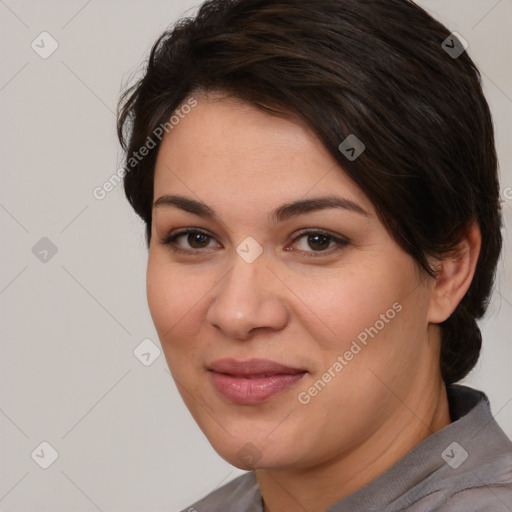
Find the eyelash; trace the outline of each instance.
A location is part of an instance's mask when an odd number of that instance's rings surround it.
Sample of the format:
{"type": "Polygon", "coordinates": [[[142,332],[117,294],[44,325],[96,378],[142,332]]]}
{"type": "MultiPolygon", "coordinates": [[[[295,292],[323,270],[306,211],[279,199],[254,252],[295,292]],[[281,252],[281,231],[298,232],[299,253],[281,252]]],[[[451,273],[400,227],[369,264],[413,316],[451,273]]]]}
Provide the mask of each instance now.
{"type": "MultiPolygon", "coordinates": [[[[336,243],[337,247],[332,248],[320,251],[299,251],[306,257],[320,257],[341,249],[349,244],[349,240],[336,237],[329,233],[318,229],[316,230],[308,230],[300,232],[291,243],[295,243],[299,240],[304,237],[315,235],[323,236],[336,243]]],[[[214,237],[204,231],[196,229],[186,229],[170,235],[160,240],[161,244],[168,246],[175,252],[194,256],[199,255],[207,249],[193,249],[187,250],[179,248],[174,243],[180,236],[200,234],[212,239],[214,239],[214,237]]]]}

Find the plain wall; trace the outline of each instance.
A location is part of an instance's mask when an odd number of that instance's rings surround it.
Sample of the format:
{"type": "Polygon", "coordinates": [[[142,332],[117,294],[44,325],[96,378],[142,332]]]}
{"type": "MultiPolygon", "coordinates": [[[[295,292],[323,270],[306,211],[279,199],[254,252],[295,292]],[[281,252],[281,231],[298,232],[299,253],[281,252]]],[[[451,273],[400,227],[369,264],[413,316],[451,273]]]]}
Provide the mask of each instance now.
{"type": "MultiPolygon", "coordinates": [[[[7,0],[0,2],[0,39],[2,54],[0,85],[1,155],[0,222],[2,233],[0,289],[1,352],[0,365],[0,508],[5,511],[53,512],[178,511],[242,472],[226,463],[215,453],[187,411],[168,372],[163,355],[146,367],[132,353],[146,337],[159,344],[147,307],[145,291],[146,250],[142,223],[134,216],[119,184],[102,201],[93,197],[93,190],[107,181],[120,165],[120,154],[115,133],[115,109],[122,83],[141,66],[153,41],[170,24],[198,3],[186,0],[120,1],[49,1],[7,0]],[[30,45],[35,40],[40,52],[50,50],[51,40],[37,37],[45,30],[58,42],[58,49],[44,60],[30,45]],[[46,470],[34,462],[52,456],[44,440],[58,452],[58,459],[46,470]]],[[[485,344],[479,364],[464,382],[488,394],[497,422],[512,437],[512,346],[511,342],[512,292],[510,238],[512,191],[511,155],[512,83],[510,63],[512,0],[423,0],[418,2],[468,41],[470,53],[482,72],[484,86],[495,120],[502,179],[505,246],[495,293],[482,327],[485,344]]]]}

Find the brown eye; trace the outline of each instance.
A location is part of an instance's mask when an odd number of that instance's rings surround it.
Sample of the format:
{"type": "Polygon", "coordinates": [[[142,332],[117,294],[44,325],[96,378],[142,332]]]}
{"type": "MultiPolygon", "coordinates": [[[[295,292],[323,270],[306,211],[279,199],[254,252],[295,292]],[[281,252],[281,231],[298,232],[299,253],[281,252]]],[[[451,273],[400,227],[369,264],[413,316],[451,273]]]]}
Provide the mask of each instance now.
{"type": "Polygon", "coordinates": [[[304,232],[295,238],[293,244],[296,245],[298,250],[308,256],[320,256],[331,253],[331,249],[338,250],[348,245],[349,241],[345,239],[342,239],[321,231],[307,231],[309,232],[304,232]]]}
{"type": "Polygon", "coordinates": [[[192,248],[203,248],[207,247],[210,237],[209,236],[202,233],[195,233],[193,234],[188,234],[186,238],[187,242],[189,243],[192,248]]]}
{"type": "Polygon", "coordinates": [[[324,235],[309,235],[307,238],[307,242],[309,246],[310,247],[315,250],[324,250],[328,248],[330,243],[330,238],[324,235]]]}
{"type": "MultiPolygon", "coordinates": [[[[194,229],[188,229],[168,236],[160,241],[164,245],[169,245],[175,252],[192,253],[197,253],[204,252],[202,250],[214,247],[210,245],[214,240],[212,236],[204,232],[194,229]]],[[[217,243],[216,247],[220,247],[217,243]]]]}

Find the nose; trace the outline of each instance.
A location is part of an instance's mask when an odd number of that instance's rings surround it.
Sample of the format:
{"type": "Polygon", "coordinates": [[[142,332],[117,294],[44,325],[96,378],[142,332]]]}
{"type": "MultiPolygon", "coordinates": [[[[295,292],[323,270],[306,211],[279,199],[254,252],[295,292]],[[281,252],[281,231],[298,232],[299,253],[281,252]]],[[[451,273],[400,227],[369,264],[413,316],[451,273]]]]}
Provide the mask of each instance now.
{"type": "Polygon", "coordinates": [[[221,331],[226,337],[239,340],[249,340],[259,332],[271,332],[283,329],[287,322],[289,314],[285,304],[284,295],[286,290],[282,283],[267,266],[267,262],[263,255],[250,264],[244,261],[238,254],[234,254],[232,268],[214,289],[216,294],[208,309],[207,320],[213,327],[221,331]]]}

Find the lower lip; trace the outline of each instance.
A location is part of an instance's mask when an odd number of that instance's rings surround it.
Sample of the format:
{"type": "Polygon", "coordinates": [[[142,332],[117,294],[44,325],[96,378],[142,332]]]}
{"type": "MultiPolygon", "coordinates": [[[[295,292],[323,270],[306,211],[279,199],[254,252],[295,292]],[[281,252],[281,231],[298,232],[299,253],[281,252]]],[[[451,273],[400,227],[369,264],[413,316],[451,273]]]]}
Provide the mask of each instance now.
{"type": "Polygon", "coordinates": [[[306,372],[295,374],[279,374],[268,377],[252,378],[252,379],[234,376],[216,372],[210,371],[211,378],[216,389],[222,396],[233,403],[246,404],[255,404],[269,399],[280,393],[291,386],[302,378],[306,372]]]}

